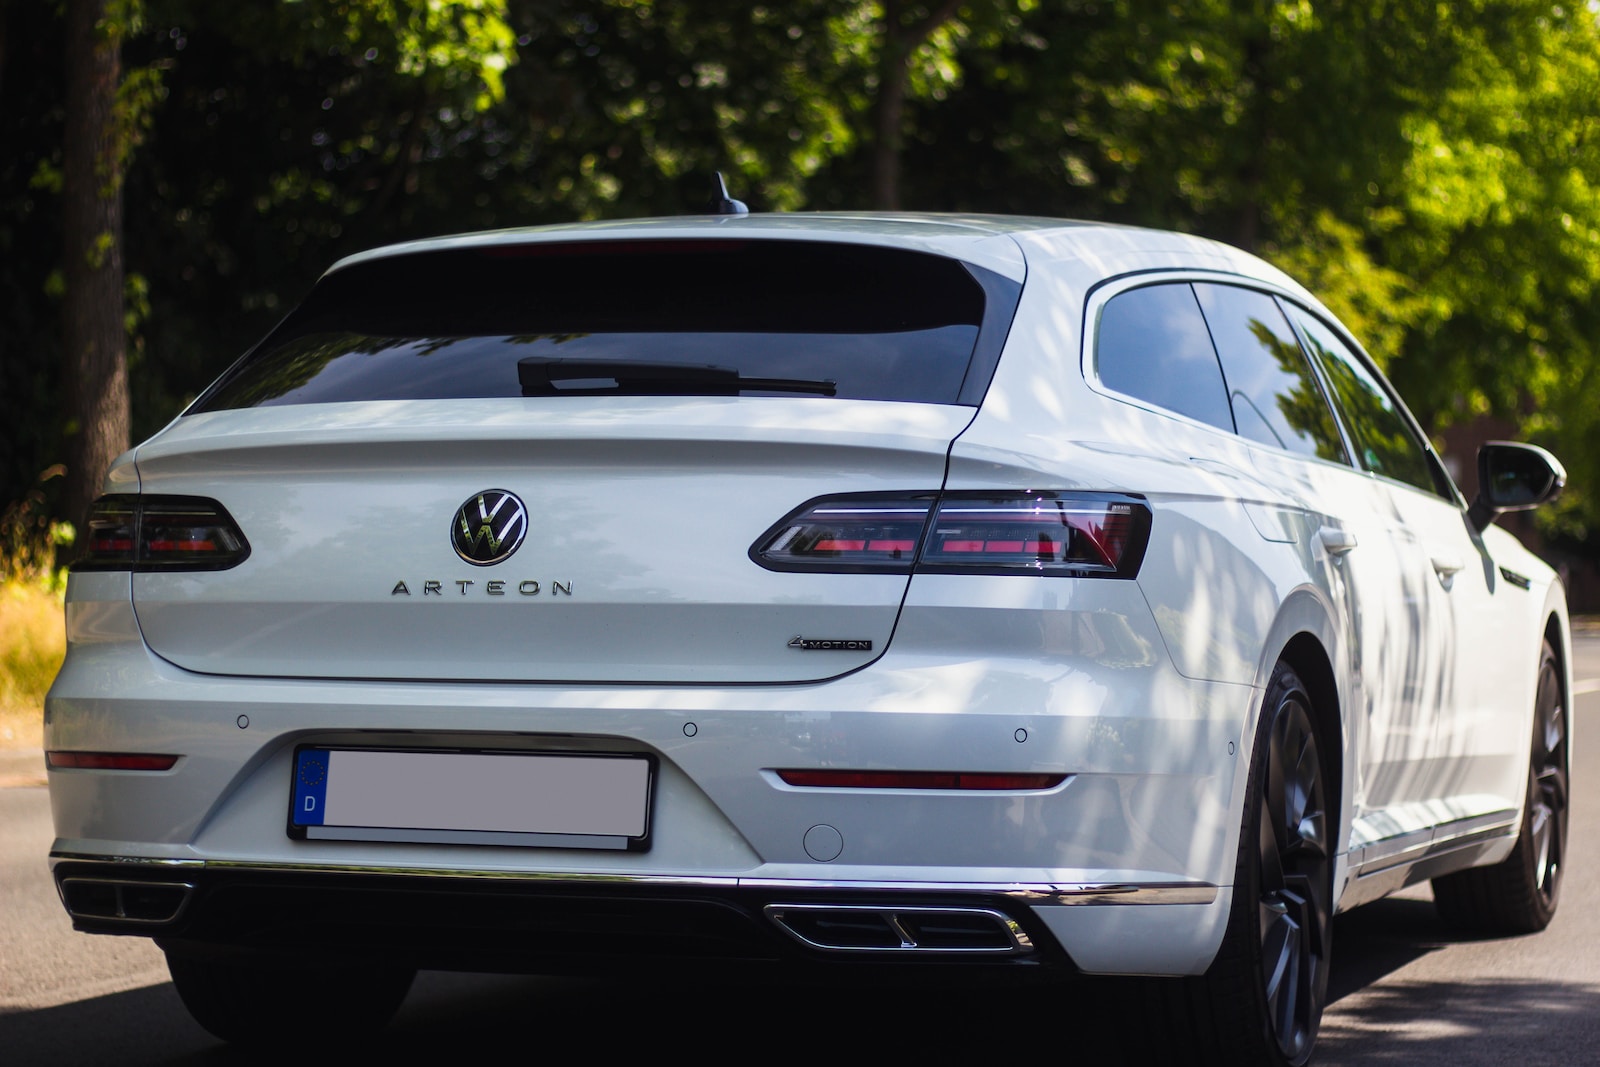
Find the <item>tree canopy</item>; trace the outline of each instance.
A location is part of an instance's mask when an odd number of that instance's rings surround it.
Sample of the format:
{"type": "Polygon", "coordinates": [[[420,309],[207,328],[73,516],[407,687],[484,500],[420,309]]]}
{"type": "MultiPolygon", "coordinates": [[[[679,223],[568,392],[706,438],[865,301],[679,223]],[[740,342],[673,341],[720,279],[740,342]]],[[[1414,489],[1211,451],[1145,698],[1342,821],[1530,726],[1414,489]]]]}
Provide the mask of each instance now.
{"type": "MultiPolygon", "coordinates": [[[[1600,180],[1600,28],[1594,4],[1475,0],[1447,5],[1410,0],[677,0],[295,0],[229,5],[186,0],[121,0],[106,9],[121,39],[125,300],[134,440],[160,426],[299,299],[322,269],[341,255],[396,239],[483,228],[686,211],[704,201],[703,176],[719,169],[754,210],[913,208],[1095,218],[1198,232],[1259,252],[1316,290],[1362,339],[1431,431],[1490,414],[1558,453],[1574,487],[1553,520],[1567,538],[1595,541],[1600,518],[1600,180]]],[[[0,274],[0,503],[21,497],[63,452],[69,424],[58,325],[63,286],[64,14],[53,4],[0,0],[0,274]]]]}

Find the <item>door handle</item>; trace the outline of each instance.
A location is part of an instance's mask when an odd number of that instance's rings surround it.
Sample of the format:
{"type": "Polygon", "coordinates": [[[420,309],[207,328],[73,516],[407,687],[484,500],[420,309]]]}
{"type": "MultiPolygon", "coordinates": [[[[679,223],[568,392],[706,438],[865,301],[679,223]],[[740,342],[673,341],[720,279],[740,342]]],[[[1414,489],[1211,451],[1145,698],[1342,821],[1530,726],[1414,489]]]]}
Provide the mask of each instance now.
{"type": "Polygon", "coordinates": [[[1443,581],[1447,581],[1464,568],[1464,564],[1458,557],[1436,556],[1431,559],[1432,566],[1439,578],[1443,581]]]}
{"type": "Polygon", "coordinates": [[[1329,526],[1322,526],[1318,532],[1318,537],[1328,553],[1334,557],[1342,556],[1357,546],[1358,542],[1354,532],[1329,526]]]}

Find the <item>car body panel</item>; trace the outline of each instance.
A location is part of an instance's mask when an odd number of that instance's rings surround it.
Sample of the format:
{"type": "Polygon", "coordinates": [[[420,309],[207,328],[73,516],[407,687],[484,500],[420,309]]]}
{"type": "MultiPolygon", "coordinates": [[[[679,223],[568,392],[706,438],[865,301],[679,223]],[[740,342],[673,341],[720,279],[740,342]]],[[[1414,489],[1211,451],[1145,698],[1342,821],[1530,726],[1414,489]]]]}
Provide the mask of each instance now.
{"type": "Polygon", "coordinates": [[[193,416],[140,448],[137,462],[146,492],[216,496],[249,534],[252,558],[228,571],[137,574],[133,582],[141,630],[154,651],[180,666],[204,673],[266,676],[550,681],[789,682],[839,675],[872,660],[887,644],[907,581],[904,575],[781,574],[755,566],[745,553],[763,531],[806,500],[823,494],[939,488],[949,442],[972,415],[962,406],[756,398],[534,398],[491,401],[392,401],[217,412],[193,416]],[[516,555],[495,566],[474,566],[451,549],[450,531],[457,507],[487,488],[511,490],[528,506],[528,536],[516,555]],[[804,652],[788,647],[794,636],[859,641],[861,651],[804,652]]]}
{"type": "MultiPolygon", "coordinates": [[[[1504,858],[1519,831],[1541,638],[1569,647],[1565,603],[1555,574],[1500,529],[1471,533],[1460,497],[1429,496],[1344,463],[1292,454],[1106,388],[1093,365],[1098,314],[1121,291],[1157,280],[1244,285],[1331,321],[1325,307],[1281,272],[1233,248],[1181,234],[999,217],[834,215],[662,220],[468,235],[365,252],[331,269],[415,251],[550,242],[726,238],[893,246],[946,256],[1024,283],[1002,355],[979,407],[802,397],[583,397],[336,403],[186,414],[114,467],[107,491],[197,495],[221,501],[250,539],[253,555],[234,570],[199,573],[74,572],[67,593],[69,655],[47,701],[48,750],[180,755],[168,772],[51,769],[57,872],[180,871],[195,883],[254,872],[563,886],[648,886],[760,893],[759,902],[976,902],[1022,924],[1039,948],[1006,952],[1090,973],[1197,975],[1211,966],[1228,920],[1260,708],[1277,664],[1293,660],[1315,681],[1323,746],[1336,753],[1333,895],[1343,909],[1438,873],[1504,858]],[[286,831],[297,745],[428,750],[649,755],[658,768],[646,851],[452,844],[294,840],[286,831]],[[1032,574],[779,572],[751,558],[756,538],[810,499],[846,492],[1129,493],[1151,509],[1150,539],[1136,578],[1032,574]],[[537,514],[518,556],[487,570],[455,558],[446,529],[461,501],[490,487],[517,490],[537,514]],[[794,786],[781,770],[1051,775],[1050,786],[991,790],[794,786]],[[540,584],[542,600],[490,602],[473,583],[499,572],[540,584]],[[790,637],[870,638],[871,650],[795,652],[790,637]],[[409,582],[440,583],[426,604],[409,582]]],[[[162,928],[182,940],[187,916],[162,928]]]]}

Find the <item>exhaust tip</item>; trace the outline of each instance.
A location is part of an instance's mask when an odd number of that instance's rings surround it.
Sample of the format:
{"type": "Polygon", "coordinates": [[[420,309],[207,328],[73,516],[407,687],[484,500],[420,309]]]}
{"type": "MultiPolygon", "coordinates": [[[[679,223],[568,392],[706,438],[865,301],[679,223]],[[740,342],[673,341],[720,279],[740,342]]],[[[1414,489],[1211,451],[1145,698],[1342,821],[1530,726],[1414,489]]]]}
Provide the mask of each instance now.
{"type": "Polygon", "coordinates": [[[789,935],[808,947],[830,951],[890,953],[977,953],[998,955],[1030,953],[1034,947],[1026,932],[1012,918],[994,909],[865,905],[769,904],[764,910],[768,918],[789,935]]]}
{"type": "Polygon", "coordinates": [[[192,884],[77,877],[67,877],[60,881],[60,893],[66,909],[75,920],[137,924],[158,924],[171,922],[180,914],[195,889],[192,884]]]}

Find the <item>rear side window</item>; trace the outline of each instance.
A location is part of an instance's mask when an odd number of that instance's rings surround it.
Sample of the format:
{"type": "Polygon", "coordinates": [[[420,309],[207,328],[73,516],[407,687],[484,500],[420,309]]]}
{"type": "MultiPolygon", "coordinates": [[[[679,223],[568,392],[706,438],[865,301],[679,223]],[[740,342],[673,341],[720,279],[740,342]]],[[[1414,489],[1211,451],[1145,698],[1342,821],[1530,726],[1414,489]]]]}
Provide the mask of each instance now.
{"type": "Polygon", "coordinates": [[[1097,374],[1102,384],[1118,392],[1229,431],[1235,429],[1222,372],[1194,291],[1187,282],[1146,286],[1129,290],[1112,297],[1100,311],[1095,352],[1097,374]]]}
{"type": "Polygon", "coordinates": [[[1300,344],[1275,300],[1267,294],[1234,286],[1197,282],[1194,287],[1221,361],[1238,432],[1249,439],[1300,454],[1345,463],[1347,459],[1328,403],[1300,344]]]}
{"type": "Polygon", "coordinates": [[[190,411],[361,400],[474,398],[574,394],[725,395],[802,395],[940,403],[977,403],[967,376],[991,373],[998,340],[972,365],[987,310],[1002,341],[1019,287],[944,257],[898,249],[801,241],[718,239],[549,243],[425,252],[361,262],[324,277],[296,311],[198,400],[190,411]],[[1009,296],[1009,308],[990,308],[989,291],[1009,296]]]}
{"type": "Polygon", "coordinates": [[[1359,464],[1369,471],[1448,499],[1451,495],[1441,474],[1437,474],[1425,447],[1388,391],[1338,335],[1318,318],[1294,306],[1289,311],[1306,335],[1310,348],[1330,384],[1335,402],[1349,431],[1359,464]]]}

